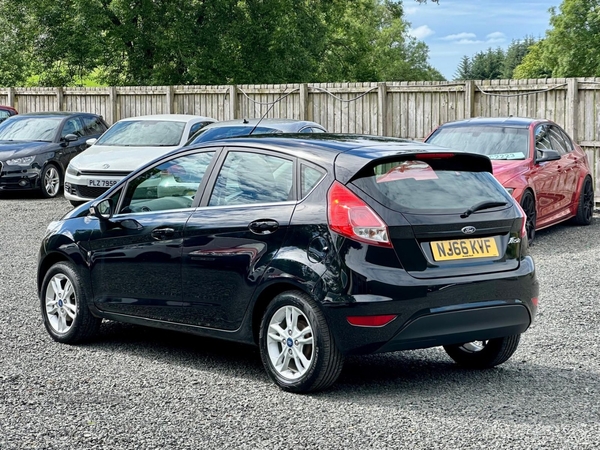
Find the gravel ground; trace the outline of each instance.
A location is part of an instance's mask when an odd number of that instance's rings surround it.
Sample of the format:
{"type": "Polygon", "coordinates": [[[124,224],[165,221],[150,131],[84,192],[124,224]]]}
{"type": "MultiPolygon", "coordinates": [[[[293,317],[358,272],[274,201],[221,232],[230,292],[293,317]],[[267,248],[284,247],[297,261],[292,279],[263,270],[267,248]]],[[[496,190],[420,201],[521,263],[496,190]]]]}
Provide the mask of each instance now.
{"type": "Polygon", "coordinates": [[[339,380],[328,392],[305,396],[283,393],[268,380],[255,348],[130,325],[104,322],[99,337],[92,343],[74,347],[53,342],[45,332],[40,318],[35,282],[38,247],[47,224],[71,208],[64,199],[40,200],[24,196],[2,196],[0,206],[0,449],[124,449],[273,448],[526,449],[595,449],[600,447],[600,334],[597,293],[600,282],[600,219],[590,227],[559,226],[539,233],[531,252],[536,259],[541,287],[538,322],[522,337],[520,348],[510,361],[495,369],[481,372],[459,369],[440,348],[349,359],[339,380]]]}

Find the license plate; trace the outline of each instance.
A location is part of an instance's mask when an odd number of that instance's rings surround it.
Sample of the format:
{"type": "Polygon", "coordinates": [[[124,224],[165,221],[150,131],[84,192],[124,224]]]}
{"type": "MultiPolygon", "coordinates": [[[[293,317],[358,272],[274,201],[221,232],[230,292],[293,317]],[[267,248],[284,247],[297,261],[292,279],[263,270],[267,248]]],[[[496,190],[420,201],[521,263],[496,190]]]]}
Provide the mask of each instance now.
{"type": "Polygon", "coordinates": [[[466,239],[446,241],[435,241],[430,243],[431,248],[434,260],[438,261],[455,260],[475,258],[495,257],[500,255],[499,254],[495,239],[492,237],[485,238],[466,239]]]}
{"type": "Polygon", "coordinates": [[[107,188],[111,187],[117,183],[117,180],[94,179],[93,179],[89,179],[91,180],[88,180],[88,186],[91,187],[102,187],[107,188]]]}

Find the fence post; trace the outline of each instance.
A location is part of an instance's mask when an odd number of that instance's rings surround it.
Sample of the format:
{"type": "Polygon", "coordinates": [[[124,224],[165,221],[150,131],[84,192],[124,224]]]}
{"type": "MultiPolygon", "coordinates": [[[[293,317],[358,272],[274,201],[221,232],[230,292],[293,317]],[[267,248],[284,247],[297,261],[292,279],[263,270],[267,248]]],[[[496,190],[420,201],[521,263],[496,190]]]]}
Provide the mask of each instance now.
{"type": "Polygon", "coordinates": [[[385,82],[379,82],[378,85],[378,134],[383,136],[387,136],[387,86],[385,82]]]}
{"type": "Polygon", "coordinates": [[[475,82],[472,80],[465,80],[465,118],[472,118],[474,115],[474,108],[475,86],[475,82]]]}
{"type": "Polygon", "coordinates": [[[305,82],[300,85],[300,92],[299,107],[300,111],[299,112],[300,115],[299,120],[309,120],[309,113],[308,102],[309,104],[308,95],[308,86],[305,82]]]}
{"type": "Polygon", "coordinates": [[[116,87],[112,86],[114,87],[109,87],[109,103],[108,107],[109,121],[111,125],[118,121],[118,105],[117,92],[116,87]]]}
{"type": "Polygon", "coordinates": [[[173,112],[174,100],[174,87],[172,86],[166,86],[166,109],[165,113],[168,114],[172,114],[173,112]]]}
{"type": "Polygon", "coordinates": [[[8,100],[8,106],[15,108],[15,90],[13,87],[9,87],[8,90],[8,97],[7,102],[8,100]]]}
{"type": "Polygon", "coordinates": [[[230,120],[237,119],[238,104],[237,87],[236,85],[230,85],[229,88],[229,98],[230,96],[229,104],[229,108],[230,120]]]}
{"type": "Polygon", "coordinates": [[[569,78],[567,81],[567,105],[566,130],[567,132],[575,142],[578,142],[578,80],[575,78],[569,78]]]}
{"type": "Polygon", "coordinates": [[[55,90],[56,90],[57,106],[57,111],[63,111],[63,105],[64,95],[63,88],[61,87],[56,87],[55,90]]]}

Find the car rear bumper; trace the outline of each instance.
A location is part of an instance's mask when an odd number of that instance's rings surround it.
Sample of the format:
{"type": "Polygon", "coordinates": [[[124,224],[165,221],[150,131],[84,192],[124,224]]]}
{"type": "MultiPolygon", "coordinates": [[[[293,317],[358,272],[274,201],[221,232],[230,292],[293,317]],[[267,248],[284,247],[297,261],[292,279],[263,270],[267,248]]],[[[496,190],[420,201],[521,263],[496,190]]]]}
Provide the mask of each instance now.
{"type": "Polygon", "coordinates": [[[492,275],[459,277],[441,280],[410,280],[410,284],[389,285],[376,280],[369,280],[363,288],[365,292],[351,295],[328,295],[322,306],[338,347],[344,354],[356,354],[386,352],[465,343],[476,340],[485,340],[523,333],[531,324],[536,314],[539,288],[532,259],[527,257],[522,260],[518,270],[492,275]],[[348,321],[348,316],[371,316],[375,315],[396,315],[395,319],[381,327],[352,326],[348,321]]]}

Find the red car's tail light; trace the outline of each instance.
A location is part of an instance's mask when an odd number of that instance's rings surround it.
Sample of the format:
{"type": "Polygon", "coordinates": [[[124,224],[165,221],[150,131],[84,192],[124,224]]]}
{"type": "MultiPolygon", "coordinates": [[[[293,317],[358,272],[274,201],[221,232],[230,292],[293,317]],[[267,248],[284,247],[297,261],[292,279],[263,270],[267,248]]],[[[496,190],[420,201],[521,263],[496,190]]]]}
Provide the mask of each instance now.
{"type": "Polygon", "coordinates": [[[538,297],[535,297],[531,299],[534,306],[537,307],[538,307],[538,297]]]}
{"type": "Polygon", "coordinates": [[[370,207],[347,188],[340,183],[335,181],[329,190],[328,195],[328,219],[330,229],[343,236],[355,240],[378,246],[391,247],[387,226],[383,221],[370,207]]]}
{"type": "Polygon", "coordinates": [[[381,327],[386,325],[395,319],[398,315],[378,315],[374,316],[347,316],[347,322],[354,326],[369,327],[381,327]]]}

